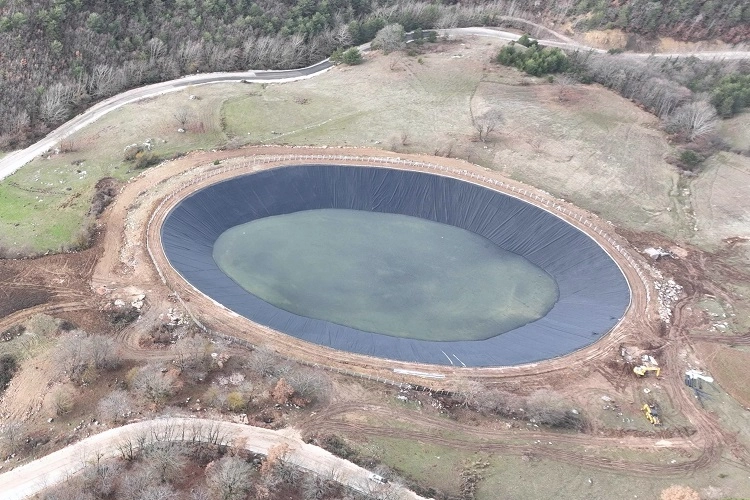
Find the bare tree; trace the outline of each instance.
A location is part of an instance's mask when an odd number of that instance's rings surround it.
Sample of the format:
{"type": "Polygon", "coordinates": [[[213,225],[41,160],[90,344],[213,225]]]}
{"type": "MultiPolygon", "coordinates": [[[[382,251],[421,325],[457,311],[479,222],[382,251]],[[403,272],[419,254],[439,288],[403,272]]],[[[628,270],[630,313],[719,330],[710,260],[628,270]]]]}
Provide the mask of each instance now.
{"type": "Polygon", "coordinates": [[[214,500],[210,490],[205,487],[201,487],[196,489],[191,490],[189,497],[188,496],[189,500],[214,500]]]}
{"type": "Polygon", "coordinates": [[[105,421],[117,424],[124,422],[127,417],[132,411],[132,402],[130,397],[127,392],[121,389],[116,389],[100,400],[97,407],[99,412],[100,418],[105,421]]]}
{"type": "Polygon", "coordinates": [[[324,477],[313,474],[306,474],[302,481],[303,500],[316,500],[326,498],[334,498],[341,490],[341,486],[339,483],[324,477]]]}
{"type": "Polygon", "coordinates": [[[68,479],[64,482],[55,486],[52,490],[42,493],[41,500],[97,500],[97,499],[93,491],[87,491],[79,475],[68,479]]]}
{"type": "Polygon", "coordinates": [[[140,492],[133,500],[175,500],[181,497],[171,484],[159,484],[150,487],[140,492]]]}
{"type": "Polygon", "coordinates": [[[119,491],[121,498],[130,498],[137,499],[142,492],[148,490],[157,483],[154,471],[140,464],[129,470],[122,480],[119,491]]]}
{"type": "Polygon", "coordinates": [[[73,395],[69,389],[60,386],[52,395],[52,405],[55,415],[59,416],[67,413],[72,410],[74,403],[74,399],[73,395]]]}
{"type": "Polygon", "coordinates": [[[546,426],[575,429],[581,429],[584,423],[580,413],[572,411],[571,407],[560,396],[549,390],[538,390],[531,395],[528,399],[526,413],[529,419],[546,426]]]}
{"type": "Polygon", "coordinates": [[[174,111],[173,115],[174,119],[178,122],[181,130],[187,130],[187,124],[190,119],[192,114],[190,109],[183,106],[174,111]]]}
{"type": "Polygon", "coordinates": [[[174,393],[176,381],[173,374],[168,372],[164,373],[158,365],[150,364],[139,369],[131,381],[131,386],[134,392],[149,401],[159,404],[174,393]]]}
{"type": "Polygon", "coordinates": [[[247,364],[249,368],[259,375],[266,377],[274,376],[278,374],[278,368],[281,360],[277,354],[267,347],[257,347],[248,357],[247,364]]]}
{"type": "Polygon", "coordinates": [[[179,477],[187,463],[187,460],[181,446],[176,445],[170,442],[158,442],[144,450],[143,454],[144,458],[145,466],[152,471],[159,481],[163,483],[172,481],[179,477]]]}
{"type": "Polygon", "coordinates": [[[381,29],[376,35],[371,44],[372,48],[378,49],[382,50],[385,54],[399,50],[405,47],[405,34],[403,26],[399,24],[389,24],[381,29]]]}
{"type": "Polygon", "coordinates": [[[692,141],[708,134],[715,130],[718,120],[717,114],[715,108],[709,103],[705,101],[698,101],[681,106],[674,111],[669,117],[667,121],[667,131],[678,134],[692,141]]]}
{"type": "Polygon", "coordinates": [[[19,448],[26,434],[26,428],[24,423],[18,420],[7,420],[0,429],[0,438],[2,441],[4,450],[8,453],[15,453],[19,448]]]}
{"type": "Polygon", "coordinates": [[[344,47],[348,46],[352,44],[352,36],[348,24],[342,22],[334,27],[332,36],[333,40],[337,47],[344,47]]]}
{"type": "Polygon", "coordinates": [[[564,102],[568,101],[574,85],[576,81],[570,76],[565,74],[555,75],[554,83],[557,90],[557,96],[559,101],[564,102]]]}
{"type": "Polygon", "coordinates": [[[483,393],[479,402],[479,408],[484,411],[490,412],[501,416],[510,417],[516,415],[522,407],[526,406],[525,398],[517,395],[511,392],[505,391],[498,389],[493,389],[483,393]]]}
{"type": "Polygon", "coordinates": [[[191,41],[183,44],[180,48],[178,54],[178,59],[180,67],[187,73],[195,73],[201,66],[203,58],[203,46],[201,41],[191,41]]]}
{"type": "Polygon", "coordinates": [[[305,41],[303,35],[299,34],[296,34],[286,40],[281,55],[281,68],[293,68],[299,66],[303,60],[303,56],[305,49],[305,41]]]}
{"type": "Polygon", "coordinates": [[[87,335],[82,332],[75,332],[60,339],[56,353],[56,360],[60,368],[72,380],[80,383],[89,378],[87,372],[99,369],[106,369],[115,368],[120,360],[117,356],[116,343],[110,338],[98,335],[87,335]]]}
{"type": "Polygon", "coordinates": [[[93,492],[96,498],[105,498],[111,496],[116,488],[116,483],[121,471],[121,463],[114,461],[102,460],[102,454],[97,454],[94,461],[86,465],[83,471],[82,476],[85,490],[93,492]]]}
{"type": "Polygon", "coordinates": [[[154,63],[164,55],[166,54],[167,48],[165,43],[161,40],[157,38],[152,38],[147,44],[149,51],[149,62],[154,63]]]}
{"type": "Polygon", "coordinates": [[[320,370],[306,369],[296,369],[287,375],[287,381],[294,390],[294,394],[311,403],[322,399],[328,394],[328,390],[330,386],[330,381],[320,370]]]}
{"type": "Polygon", "coordinates": [[[461,404],[466,407],[479,408],[483,395],[486,391],[486,388],[479,382],[471,380],[467,380],[461,382],[458,388],[457,394],[461,400],[461,404]]]}
{"type": "Polygon", "coordinates": [[[56,123],[61,122],[67,118],[70,110],[68,94],[64,85],[59,82],[45,91],[41,99],[39,111],[42,118],[45,122],[56,123]]]}
{"type": "Polygon", "coordinates": [[[8,133],[13,136],[24,134],[29,129],[31,121],[28,112],[22,109],[14,112],[6,125],[8,133]]]}
{"type": "Polygon", "coordinates": [[[211,468],[207,475],[206,482],[220,500],[236,500],[244,498],[252,485],[252,466],[245,461],[238,457],[229,456],[221,459],[211,468]]]}
{"type": "Polygon", "coordinates": [[[177,340],[174,345],[174,350],[175,356],[172,362],[181,370],[196,368],[205,363],[208,357],[210,344],[208,340],[198,335],[190,337],[184,337],[177,340]]]}
{"type": "Polygon", "coordinates": [[[260,472],[263,480],[263,485],[267,491],[274,491],[282,484],[294,484],[298,483],[301,476],[301,471],[296,467],[286,462],[289,451],[289,446],[284,443],[270,447],[266,459],[261,466],[260,472]]]}
{"type": "Polygon", "coordinates": [[[116,368],[119,364],[119,358],[117,355],[117,344],[112,338],[101,335],[92,335],[87,338],[90,354],[90,358],[94,365],[98,369],[109,369],[116,368]]]}
{"type": "Polygon", "coordinates": [[[116,70],[112,66],[100,64],[94,67],[89,80],[89,89],[92,95],[97,96],[107,96],[113,94],[122,87],[121,82],[118,81],[116,70]]]}
{"type": "Polygon", "coordinates": [[[72,380],[76,380],[85,369],[86,365],[86,357],[84,337],[81,332],[76,332],[62,337],[55,352],[55,359],[59,368],[72,380]]]}
{"type": "Polygon", "coordinates": [[[489,134],[493,132],[495,128],[504,122],[503,114],[497,109],[492,108],[473,118],[473,123],[474,127],[477,131],[479,139],[483,142],[487,141],[489,134]]]}

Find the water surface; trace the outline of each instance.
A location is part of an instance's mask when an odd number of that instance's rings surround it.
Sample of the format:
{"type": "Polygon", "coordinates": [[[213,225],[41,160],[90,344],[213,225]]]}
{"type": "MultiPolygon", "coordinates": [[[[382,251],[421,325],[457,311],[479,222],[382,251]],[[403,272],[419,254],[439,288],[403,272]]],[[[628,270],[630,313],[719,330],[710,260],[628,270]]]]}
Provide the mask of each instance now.
{"type": "Polygon", "coordinates": [[[340,209],[320,209],[268,217],[230,228],[222,234],[214,244],[213,256],[220,269],[246,290],[267,302],[292,313],[381,334],[425,340],[449,341],[487,339],[543,317],[553,306],[558,296],[558,289],[552,277],[520,256],[503,250],[485,238],[461,228],[404,215],[340,209]]]}

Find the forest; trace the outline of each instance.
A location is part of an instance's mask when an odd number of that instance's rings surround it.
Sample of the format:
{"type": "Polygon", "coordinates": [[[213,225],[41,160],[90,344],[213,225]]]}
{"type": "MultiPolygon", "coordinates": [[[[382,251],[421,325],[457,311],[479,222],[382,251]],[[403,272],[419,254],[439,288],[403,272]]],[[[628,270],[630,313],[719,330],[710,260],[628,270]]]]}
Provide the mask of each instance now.
{"type": "Polygon", "coordinates": [[[132,87],[198,72],[299,67],[323,59],[338,49],[370,41],[385,24],[400,23],[405,30],[488,25],[508,25],[512,16],[541,21],[575,19],[582,28],[614,27],[647,35],[668,34],[682,39],[719,38],[731,41],[747,40],[750,29],[750,4],[741,0],[727,1],[671,0],[660,2],[630,0],[616,4],[603,0],[565,0],[558,2],[537,2],[533,0],[445,0],[433,2],[412,2],[401,0],[0,0],[0,123],[0,150],[20,147],[46,133],[92,103],[132,87]]]}

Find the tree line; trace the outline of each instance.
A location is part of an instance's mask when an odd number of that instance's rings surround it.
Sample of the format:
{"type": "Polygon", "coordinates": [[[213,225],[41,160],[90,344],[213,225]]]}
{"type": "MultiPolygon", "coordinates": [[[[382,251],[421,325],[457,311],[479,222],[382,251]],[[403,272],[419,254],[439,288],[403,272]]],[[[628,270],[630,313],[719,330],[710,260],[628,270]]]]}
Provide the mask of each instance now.
{"type": "Polygon", "coordinates": [[[682,40],[694,41],[712,39],[719,39],[731,43],[739,43],[747,40],[750,35],[750,3],[744,0],[630,0],[615,2],[605,0],[570,0],[561,3],[568,7],[570,15],[577,18],[577,28],[618,29],[651,37],[658,36],[669,36],[682,40]]]}
{"type": "MultiPolygon", "coordinates": [[[[133,0],[103,2],[91,0],[0,0],[0,137],[0,150],[21,146],[44,134],[94,102],[130,88],[197,72],[254,69],[290,69],[318,61],[340,49],[369,41],[386,25],[399,24],[406,30],[492,25],[516,25],[515,16],[540,21],[600,12],[604,3],[585,0],[553,3],[522,0],[411,2],[404,0],[133,0]]],[[[720,11],[731,10],[733,19],[745,20],[747,13],[743,3],[735,1],[723,5],[720,11]]],[[[692,26],[703,26],[708,7],[702,5],[691,10],[692,26]]],[[[603,10],[602,21],[635,4],[641,0],[634,0],[603,10]]],[[[650,2],[665,5],[661,11],[668,13],[675,2],[650,2]]],[[[690,32],[692,38],[701,33],[711,35],[712,30],[690,32]]],[[[720,16],[713,16],[711,23],[713,29],[720,16]]]]}

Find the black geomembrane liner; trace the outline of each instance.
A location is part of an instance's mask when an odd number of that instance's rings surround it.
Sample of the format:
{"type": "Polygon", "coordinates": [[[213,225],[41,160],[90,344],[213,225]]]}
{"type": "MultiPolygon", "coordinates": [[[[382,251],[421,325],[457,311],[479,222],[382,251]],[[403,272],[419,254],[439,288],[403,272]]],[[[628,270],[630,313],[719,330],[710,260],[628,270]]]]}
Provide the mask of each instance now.
{"type": "Polygon", "coordinates": [[[630,304],[630,289],[620,268],[599,245],[584,233],[554,215],[521,200],[469,182],[427,173],[384,168],[329,165],[300,165],[281,167],[238,177],[209,186],[187,197],[171,210],[161,228],[163,248],[172,266],[189,282],[208,296],[232,310],[254,321],[303,340],[346,351],[407,362],[478,367],[515,365],[534,362],[564,355],[590,345],[618,323],[630,304]],[[322,208],[354,209],[409,215],[456,226],[484,236],[502,248],[520,255],[546,271],[557,281],[560,297],[548,315],[536,321],[486,340],[470,341],[427,341],[393,337],[359,330],[321,320],[299,316],[276,307],[247,292],[219,269],[212,256],[214,242],[226,229],[264,217],[322,208]]]}

